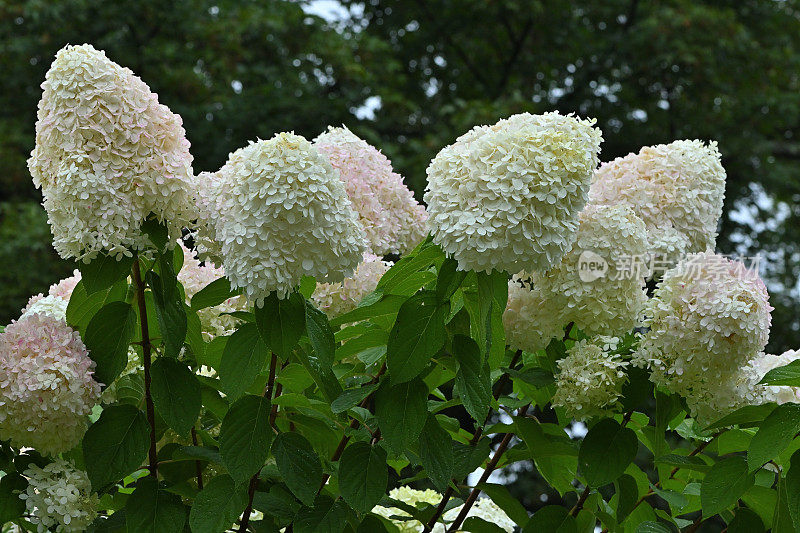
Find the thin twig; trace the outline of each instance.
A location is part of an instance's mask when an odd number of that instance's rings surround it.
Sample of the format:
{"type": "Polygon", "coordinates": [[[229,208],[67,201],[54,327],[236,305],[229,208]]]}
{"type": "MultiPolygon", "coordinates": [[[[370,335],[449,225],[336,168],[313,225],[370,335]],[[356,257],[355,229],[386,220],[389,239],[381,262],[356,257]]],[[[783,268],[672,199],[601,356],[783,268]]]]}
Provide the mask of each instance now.
{"type": "MultiPolygon", "coordinates": [[[[202,465],[201,461],[197,460],[195,461],[196,471],[196,477],[199,491],[203,489],[202,465]]],[[[198,440],[196,430],[194,426],[191,429],[191,435],[193,446],[198,447],[198,440]]]]}
{"type": "Polygon", "coordinates": [[[155,412],[151,392],[151,378],[150,369],[152,361],[145,295],[145,284],[141,277],[139,256],[135,254],[131,273],[136,292],[136,298],[138,307],[141,336],[141,344],[143,356],[145,402],[147,419],[150,427],[149,466],[150,474],[157,479],[158,473],[158,464],[156,444],[155,412]]]}
{"type": "Polygon", "coordinates": [[[590,486],[586,485],[578,500],[575,505],[570,512],[571,516],[577,517],[579,513],[582,509],[590,493],[590,486]]]}

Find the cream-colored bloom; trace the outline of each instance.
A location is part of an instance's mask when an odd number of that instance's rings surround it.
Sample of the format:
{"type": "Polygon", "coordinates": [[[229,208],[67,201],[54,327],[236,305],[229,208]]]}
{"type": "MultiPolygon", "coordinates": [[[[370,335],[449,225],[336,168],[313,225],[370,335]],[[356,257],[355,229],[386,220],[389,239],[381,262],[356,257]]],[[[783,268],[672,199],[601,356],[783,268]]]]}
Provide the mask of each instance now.
{"type": "Polygon", "coordinates": [[[532,115],[525,113],[502,120],[493,126],[477,127],[457,139],[455,143],[441,150],[427,169],[428,185],[424,198],[428,206],[430,230],[434,241],[456,260],[462,270],[489,271],[494,269],[512,272],[545,270],[555,264],[569,249],[574,241],[578,214],[585,204],[592,173],[597,165],[601,133],[593,127],[594,121],[551,113],[532,115]]]}
{"type": "MultiPolygon", "coordinates": [[[[471,517],[476,517],[495,525],[508,533],[513,533],[515,529],[515,524],[506,513],[489,498],[478,498],[468,512],[465,520],[471,517]]],[[[450,523],[456,518],[463,508],[463,504],[444,513],[443,516],[445,523],[450,523]]],[[[439,532],[444,533],[444,528],[441,524],[437,524],[439,532]]]]}
{"type": "Polygon", "coordinates": [[[46,314],[61,320],[65,320],[68,300],[58,296],[49,295],[37,299],[28,305],[23,311],[20,320],[24,319],[34,314],[46,314]]]}
{"type": "Polygon", "coordinates": [[[118,65],[90,45],[67,46],[58,52],[42,86],[43,90],[36,127],[36,145],[28,162],[35,186],[41,187],[54,239],[54,247],[62,257],[90,259],[101,251],[116,255],[130,255],[130,249],[147,247],[147,241],[139,227],[150,213],[166,223],[173,237],[177,238],[193,212],[188,193],[192,181],[191,156],[180,117],[161,104],[145,83],[128,69],[118,65]]]}
{"type": "Polygon", "coordinates": [[[212,210],[198,231],[210,231],[214,234],[202,240],[215,240],[222,259],[222,266],[233,287],[242,288],[249,301],[259,304],[274,290],[283,298],[299,284],[303,276],[313,276],[320,282],[338,282],[350,275],[361,261],[365,249],[364,236],[338,174],[325,156],[303,137],[290,133],[281,133],[268,140],[255,142],[232,153],[224,166],[217,172],[217,185],[207,201],[212,210]]]}
{"type": "Polygon", "coordinates": [[[97,515],[99,500],[97,494],[92,492],[92,488],[86,473],[76,469],[69,463],[60,458],[42,468],[33,463],[22,473],[28,480],[26,491],[19,496],[25,503],[31,522],[36,525],[39,532],[53,531],[66,533],[86,531],[97,515]]]}
{"type": "MultiPolygon", "coordinates": [[[[419,503],[426,503],[434,506],[438,505],[442,497],[438,492],[428,489],[422,491],[403,486],[390,490],[389,497],[415,507],[419,503]]],[[[415,533],[422,532],[424,526],[418,521],[413,519],[409,520],[394,517],[411,517],[408,513],[398,508],[392,507],[388,508],[380,506],[377,506],[372,509],[372,513],[391,520],[394,525],[403,533],[415,533]]],[[[442,531],[440,528],[437,533],[442,531]]]]}

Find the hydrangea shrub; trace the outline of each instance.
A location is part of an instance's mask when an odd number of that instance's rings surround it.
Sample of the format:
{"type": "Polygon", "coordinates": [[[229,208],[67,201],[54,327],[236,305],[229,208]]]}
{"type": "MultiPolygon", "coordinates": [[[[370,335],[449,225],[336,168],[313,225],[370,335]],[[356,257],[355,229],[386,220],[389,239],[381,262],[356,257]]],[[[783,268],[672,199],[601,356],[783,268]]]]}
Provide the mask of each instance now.
{"type": "Polygon", "coordinates": [[[713,250],[726,176],[714,142],[678,141],[599,165],[601,133],[592,120],[554,113],[517,115],[466,133],[436,156],[428,168],[427,209],[417,202],[383,153],[345,128],[329,128],[312,142],[287,131],[242,147],[217,172],[194,174],[181,122],[136,76],[87,44],[59,51],[45,82],[30,167],[35,185],[42,188],[57,252],[77,261],[75,274],[32,298],[18,319],[0,329],[0,525],[5,531],[209,533],[226,532],[625,532],[800,530],[800,351],[765,355],[773,308],[758,272],[713,250]],[[523,505],[495,475],[520,463],[532,466],[563,504],[523,505]],[[631,258],[656,258],[668,267],[663,274],[631,258]]]}

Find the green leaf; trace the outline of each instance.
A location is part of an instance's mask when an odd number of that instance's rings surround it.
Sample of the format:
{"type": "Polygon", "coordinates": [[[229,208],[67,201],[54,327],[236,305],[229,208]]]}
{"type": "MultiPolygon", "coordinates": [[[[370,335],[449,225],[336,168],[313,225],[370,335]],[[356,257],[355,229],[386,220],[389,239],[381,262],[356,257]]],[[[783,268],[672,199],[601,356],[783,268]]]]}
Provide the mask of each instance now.
{"type": "Polygon", "coordinates": [[[447,257],[439,269],[436,286],[436,294],[438,301],[442,302],[446,301],[454,294],[466,277],[468,272],[458,270],[458,264],[456,260],[447,257]]]}
{"type": "Polygon", "coordinates": [[[760,384],[772,386],[787,386],[800,387],[800,361],[794,361],[784,366],[778,367],[771,370],[766,373],[759,383],[760,384]]]}
{"type": "Polygon", "coordinates": [[[301,362],[307,369],[328,402],[333,402],[342,392],[342,388],[332,370],[335,352],[335,343],[334,336],[326,315],[308,303],[305,307],[305,322],[313,353],[307,353],[300,349],[301,362]]]}
{"type": "Polygon", "coordinates": [[[789,512],[793,523],[796,530],[800,530],[800,451],[796,451],[790,458],[790,465],[786,476],[785,483],[787,495],[787,500],[789,512]]]}
{"type": "Polygon", "coordinates": [[[549,433],[545,431],[545,425],[534,419],[521,417],[515,417],[514,420],[517,435],[524,441],[528,448],[531,458],[539,458],[560,455],[573,456],[577,455],[577,448],[571,439],[559,428],[556,434],[549,433]]]}
{"type": "Polygon", "coordinates": [[[387,366],[393,383],[403,383],[415,378],[444,346],[447,336],[444,322],[448,311],[447,306],[439,305],[435,293],[428,291],[423,291],[409,298],[401,307],[387,343],[387,366]]]}
{"type": "Polygon", "coordinates": [[[768,415],[760,425],[749,446],[747,457],[747,463],[750,470],[755,470],[768,461],[773,459],[789,446],[794,437],[800,430],[800,404],[787,403],[778,407],[768,415]]]}
{"type": "Polygon", "coordinates": [[[789,508],[789,503],[787,486],[784,478],[779,477],[776,489],[777,496],[772,519],[772,526],[771,531],[775,533],[793,533],[796,531],[791,517],[791,512],[789,508]]]}
{"type": "Polygon", "coordinates": [[[354,509],[362,513],[370,511],[382,498],[387,488],[388,480],[387,453],[380,447],[375,447],[366,442],[356,442],[347,447],[344,451],[339,461],[338,474],[338,484],[343,498],[354,509]]]}
{"type": "Polygon", "coordinates": [[[87,295],[91,295],[96,292],[108,289],[118,281],[127,278],[132,271],[133,261],[133,257],[122,257],[118,259],[104,254],[100,254],[89,263],[79,262],[78,267],[81,273],[81,281],[85,290],[87,295]]]}
{"type": "Polygon", "coordinates": [[[97,312],[101,308],[108,303],[115,301],[120,301],[124,299],[126,295],[128,287],[127,279],[122,279],[107,289],[88,295],[82,281],[78,282],[70,297],[66,312],[66,320],[69,325],[80,333],[82,338],[85,337],[87,327],[90,321],[97,312]]]}
{"type": "Polygon", "coordinates": [[[749,472],[747,463],[743,457],[736,456],[719,460],[707,473],[701,485],[701,503],[704,516],[711,517],[732,506],[754,483],[754,475],[749,472]]]}
{"type": "Polygon", "coordinates": [[[669,527],[662,523],[655,521],[644,521],[637,526],[636,533],[672,533],[672,531],[669,527]]]}
{"type": "Polygon", "coordinates": [[[728,533],[764,533],[764,526],[763,522],[756,512],[744,507],[736,508],[734,519],[728,524],[728,533]]]}
{"type": "Polygon", "coordinates": [[[333,501],[331,498],[324,498],[312,508],[308,507],[303,507],[298,514],[294,524],[294,529],[295,533],[341,533],[347,524],[348,510],[347,505],[340,500],[333,501]]]}
{"type": "Polygon", "coordinates": [[[282,359],[287,359],[306,329],[305,310],[305,299],[296,291],[288,295],[287,299],[279,299],[276,292],[271,293],[264,301],[261,307],[256,306],[255,311],[256,323],[263,339],[273,352],[277,353],[282,359]]]}
{"type": "Polygon", "coordinates": [[[331,320],[331,326],[335,327],[360,321],[380,317],[390,316],[396,314],[402,304],[406,301],[405,297],[393,295],[383,295],[376,302],[367,303],[362,299],[362,305],[351,311],[331,320]]]}
{"type": "Polygon", "coordinates": [[[619,477],[633,460],[638,450],[638,440],[634,431],[621,425],[612,419],[604,419],[591,428],[585,437],[579,449],[578,462],[581,471],[590,486],[599,487],[613,481],[619,477]]]}
{"type": "Polygon", "coordinates": [[[182,295],[177,286],[177,280],[173,272],[171,263],[163,255],[159,257],[160,277],[153,269],[147,273],[148,284],[151,288],[155,305],[156,315],[160,330],[162,334],[164,345],[164,352],[167,357],[177,357],[185,342],[188,329],[188,320],[182,295]]]}
{"type": "Polygon", "coordinates": [[[750,405],[742,407],[718,420],[705,428],[706,431],[735,425],[739,425],[741,427],[745,427],[757,424],[764,420],[776,407],[776,403],[768,403],[759,405],[750,405]]]}
{"type": "Polygon", "coordinates": [[[230,283],[227,278],[223,277],[215,280],[204,287],[191,298],[191,306],[192,310],[196,311],[221,304],[231,297],[236,295],[238,291],[232,291],[230,283]]]}
{"type": "Polygon", "coordinates": [[[151,216],[142,223],[141,227],[141,231],[146,234],[151,242],[155,247],[157,251],[162,252],[165,250],[169,239],[169,232],[165,223],[159,221],[151,216]]]}
{"type": "Polygon", "coordinates": [[[523,533],[577,533],[577,525],[575,520],[564,507],[554,505],[550,505],[541,508],[534,513],[523,529],[523,533]]]}
{"type": "Polygon", "coordinates": [[[19,492],[24,492],[28,485],[27,480],[22,476],[13,472],[7,473],[0,479],[0,524],[15,520],[21,517],[26,508],[25,501],[19,498],[19,492]]]}
{"type": "Polygon", "coordinates": [[[444,254],[440,247],[434,244],[426,243],[416,253],[402,258],[389,269],[381,278],[378,283],[376,290],[388,293],[412,274],[419,271],[426,269],[439,260],[444,259],[444,254]]]}
{"type": "Polygon", "coordinates": [[[268,399],[261,396],[247,395],[236,401],[229,409],[222,422],[219,438],[220,453],[229,473],[237,483],[243,483],[260,469],[268,457],[273,434],[268,420],[271,407],[268,399]]]}
{"type": "Polygon", "coordinates": [[[454,392],[461,400],[468,413],[477,421],[482,421],[487,415],[492,398],[491,378],[488,365],[483,358],[478,345],[472,338],[461,335],[455,335],[452,342],[453,346],[453,354],[459,364],[454,383],[454,392]]]}
{"type": "Polygon", "coordinates": [[[231,476],[223,474],[212,479],[197,496],[190,510],[189,523],[192,533],[219,533],[227,530],[234,523],[244,510],[247,504],[247,495],[244,489],[245,485],[238,487],[231,476]]]}
{"type": "Polygon", "coordinates": [[[695,456],[685,456],[673,454],[669,454],[660,457],[654,461],[656,465],[662,465],[680,468],[684,470],[691,470],[693,471],[706,472],[712,467],[704,461],[701,457],[695,456]]]}
{"type": "Polygon", "coordinates": [[[296,497],[306,505],[313,506],[316,495],[319,488],[323,472],[320,460],[309,441],[299,433],[291,432],[277,434],[272,445],[272,450],[278,469],[282,476],[285,483],[296,497]]]}
{"type": "Polygon", "coordinates": [[[507,487],[503,485],[487,483],[483,483],[478,486],[482,491],[488,495],[495,504],[499,507],[519,526],[524,526],[529,520],[529,516],[525,508],[515,497],[511,495],[507,487]]]}
{"type": "Polygon", "coordinates": [[[368,384],[361,387],[343,391],[331,404],[331,411],[336,414],[347,411],[349,409],[359,404],[377,389],[379,385],[377,384],[368,384]]]}
{"type": "Polygon", "coordinates": [[[464,521],[462,526],[464,531],[468,531],[472,533],[505,533],[506,530],[493,523],[491,523],[477,516],[471,516],[464,521]]]}
{"type": "Polygon", "coordinates": [[[254,382],[258,374],[262,372],[270,356],[269,350],[259,333],[258,329],[255,324],[247,323],[240,326],[231,336],[225,345],[219,367],[219,375],[222,391],[234,401],[247,391],[254,382]]]}
{"type": "Polygon", "coordinates": [[[94,376],[95,380],[107,386],[111,384],[127,366],[128,360],[128,347],[134,334],[136,323],[136,314],[132,306],[125,302],[115,301],[105,305],[93,316],[88,325],[83,340],[86,347],[89,351],[89,355],[96,364],[94,376]]]}
{"type": "Polygon", "coordinates": [[[132,405],[113,405],[103,410],[98,420],[88,428],[82,442],[83,457],[87,458],[86,465],[87,473],[94,490],[98,491],[110,483],[115,482],[128,475],[140,467],[147,455],[150,431],[145,414],[132,405]]]}
{"type": "Polygon", "coordinates": [[[455,441],[453,442],[454,464],[454,478],[463,478],[477,469],[486,460],[490,453],[490,439],[482,438],[475,446],[471,446],[455,441]]]}
{"type": "Polygon", "coordinates": [[[411,381],[392,386],[388,382],[384,382],[375,394],[375,412],[384,440],[391,449],[399,453],[403,452],[409,445],[417,440],[427,420],[427,404],[428,388],[421,379],[417,378],[411,381]]]}
{"type": "Polygon", "coordinates": [[[630,474],[622,474],[615,482],[615,488],[618,497],[616,511],[616,519],[618,523],[622,523],[633,510],[639,497],[636,481],[630,474]]]}
{"type": "Polygon", "coordinates": [[[196,422],[201,410],[201,393],[199,384],[193,372],[184,364],[174,359],[166,358],[158,358],[151,367],[151,390],[154,407],[163,420],[180,435],[187,435],[196,422]]]}
{"type": "Polygon", "coordinates": [[[128,532],[177,533],[183,532],[187,517],[186,509],[179,496],[159,489],[157,480],[151,476],[145,476],[137,481],[136,488],[127,501],[125,507],[125,518],[128,532]]]}
{"type": "Polygon", "coordinates": [[[443,429],[434,415],[429,414],[419,438],[420,456],[423,468],[436,489],[443,492],[447,487],[454,474],[454,465],[453,442],[449,433],[443,429]]]}

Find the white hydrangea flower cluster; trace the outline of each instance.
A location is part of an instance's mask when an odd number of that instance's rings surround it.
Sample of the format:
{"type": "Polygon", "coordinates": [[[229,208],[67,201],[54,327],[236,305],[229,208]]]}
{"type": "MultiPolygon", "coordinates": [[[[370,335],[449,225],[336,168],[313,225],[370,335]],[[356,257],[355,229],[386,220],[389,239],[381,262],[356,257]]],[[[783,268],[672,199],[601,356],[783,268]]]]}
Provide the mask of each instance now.
{"type": "MultiPolygon", "coordinates": [[[[466,517],[477,517],[494,524],[509,533],[513,533],[515,525],[508,515],[492,501],[488,498],[480,498],[473,504],[466,517]]],[[[442,495],[432,489],[418,490],[404,486],[390,490],[389,497],[415,507],[419,503],[426,503],[436,507],[442,499],[442,495]]],[[[372,513],[391,520],[400,532],[407,533],[421,533],[425,526],[417,520],[406,520],[392,517],[411,517],[405,511],[393,507],[389,508],[378,506],[372,509],[372,513]]],[[[445,512],[442,518],[446,522],[452,522],[462,510],[462,505],[445,512]]],[[[433,533],[445,533],[445,526],[439,521],[432,530],[433,533]]]]}
{"type": "Polygon", "coordinates": [[[206,189],[207,204],[215,206],[214,212],[197,230],[202,233],[210,229],[213,236],[201,236],[201,242],[217,241],[216,255],[222,257],[222,266],[233,287],[243,288],[248,300],[258,305],[274,290],[283,298],[298,285],[303,276],[312,276],[321,282],[338,282],[350,275],[361,261],[365,246],[363,232],[352,209],[342,181],[325,156],[303,137],[290,133],[279,133],[269,140],[255,142],[231,154],[227,162],[218,172],[216,187],[206,189]]]}
{"type": "Polygon", "coordinates": [[[114,255],[130,255],[130,248],[145,248],[147,241],[140,231],[141,224],[150,213],[166,223],[175,239],[192,215],[189,192],[193,174],[191,168],[192,158],[180,117],[158,102],[158,98],[141,79],[128,69],[118,65],[90,45],[64,47],[58,52],[44,82],[36,126],[36,145],[28,162],[35,186],[41,187],[54,239],[54,247],[62,257],[89,260],[101,251],[114,255]]]}
{"type": "Polygon", "coordinates": [[[370,253],[365,253],[364,258],[351,277],[345,279],[341,282],[317,284],[311,299],[319,309],[323,311],[331,319],[344,314],[356,308],[362,299],[368,294],[374,291],[381,278],[392,265],[392,263],[383,261],[378,257],[370,253]]]}
{"type": "Polygon", "coordinates": [[[79,443],[86,429],[87,416],[100,398],[100,385],[91,377],[95,366],[77,332],[73,330],[62,320],[46,314],[34,314],[22,320],[12,322],[0,335],[0,433],[16,447],[29,446],[44,454],[54,455],[71,449],[79,443]]]}
{"type": "Polygon", "coordinates": [[[22,320],[34,314],[45,314],[61,320],[66,320],[66,312],[69,300],[59,296],[49,295],[36,299],[25,308],[19,320],[22,320]]]}
{"type": "Polygon", "coordinates": [[[585,206],[592,173],[597,166],[602,137],[593,120],[583,120],[554,112],[541,115],[521,114],[499,121],[496,125],[476,127],[439,152],[427,169],[428,184],[424,198],[428,206],[429,226],[434,241],[456,260],[462,270],[489,271],[496,269],[513,273],[545,270],[558,262],[574,242],[578,213],[585,206]]]}
{"type": "MultiPolygon", "coordinates": [[[[72,276],[63,279],[49,287],[48,296],[60,298],[64,300],[63,309],[64,312],[56,315],[60,318],[64,318],[68,302],[76,286],[81,279],[81,274],[79,270],[75,269],[72,276]]],[[[31,310],[37,302],[47,297],[41,293],[31,297],[26,306],[22,311],[23,316],[31,310]]],[[[52,301],[48,304],[42,304],[41,309],[48,309],[57,312],[61,309],[61,303],[52,301]]]]}
{"type": "Polygon", "coordinates": [[[647,299],[645,284],[647,273],[645,265],[632,263],[626,259],[647,253],[647,236],[644,224],[628,206],[606,206],[588,205],[580,214],[580,224],[573,247],[556,266],[545,272],[530,274],[526,282],[521,282],[527,275],[521,274],[513,278],[509,284],[509,298],[503,318],[508,342],[512,348],[531,352],[543,349],[554,338],[560,338],[566,325],[571,322],[589,335],[623,335],[639,325],[647,299]]]}
{"type": "Polygon", "coordinates": [[[88,527],[96,517],[99,500],[98,495],[92,492],[92,488],[86,473],[76,469],[69,463],[59,458],[42,468],[32,463],[23,473],[29,483],[25,493],[19,495],[24,500],[31,522],[36,525],[39,533],[50,531],[69,533],[86,531],[88,527]]]}
{"type": "Polygon", "coordinates": [[[715,246],[718,224],[722,211],[726,176],[716,142],[704,143],[698,140],[680,140],[669,144],[644,147],[636,154],[631,154],[602,165],[595,173],[590,193],[590,202],[605,205],[623,204],[631,206],[644,221],[655,245],[654,252],[666,252],[667,257],[675,257],[673,248],[685,244],[686,248],[683,253],[703,252],[715,246]],[[671,235],[663,237],[671,228],[675,230],[671,235]],[[686,240],[675,237],[676,232],[684,236],[686,240]]]}
{"type": "Polygon", "coordinates": [[[425,238],[427,215],[425,208],[416,201],[413,194],[403,182],[403,178],[393,170],[390,160],[376,148],[354,134],[346,127],[330,127],[313,141],[316,148],[327,155],[333,167],[339,171],[352,204],[365,231],[369,251],[379,256],[390,254],[402,254],[409,251],[425,238]]]}
{"type": "Polygon", "coordinates": [[[620,339],[613,337],[599,336],[594,338],[577,341],[567,352],[567,356],[557,362],[559,370],[556,381],[557,390],[552,400],[552,405],[565,408],[567,416],[579,420],[609,414],[619,398],[625,381],[625,370],[629,363],[620,355],[615,353],[620,339]]]}
{"type": "Polygon", "coordinates": [[[742,372],[766,345],[771,321],[767,289],[757,273],[748,269],[741,263],[710,252],[690,255],[676,267],[667,271],[647,307],[645,324],[650,329],[643,336],[634,355],[635,364],[650,367],[653,382],[685,397],[693,412],[700,418],[722,416],[725,411],[735,407],[736,399],[749,379],[742,372]]]}
{"type": "MultiPolygon", "coordinates": [[[[197,312],[201,325],[201,330],[205,340],[209,341],[218,336],[230,335],[236,328],[239,320],[227,313],[247,310],[247,302],[245,296],[235,296],[215,306],[202,309],[197,312]]],[[[191,298],[210,283],[224,276],[224,270],[208,262],[202,265],[193,252],[187,248],[181,242],[184,258],[183,266],[177,276],[185,291],[186,303],[190,303],[191,298]]]]}

